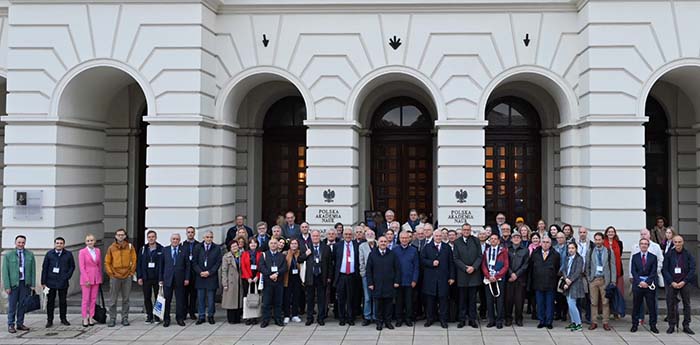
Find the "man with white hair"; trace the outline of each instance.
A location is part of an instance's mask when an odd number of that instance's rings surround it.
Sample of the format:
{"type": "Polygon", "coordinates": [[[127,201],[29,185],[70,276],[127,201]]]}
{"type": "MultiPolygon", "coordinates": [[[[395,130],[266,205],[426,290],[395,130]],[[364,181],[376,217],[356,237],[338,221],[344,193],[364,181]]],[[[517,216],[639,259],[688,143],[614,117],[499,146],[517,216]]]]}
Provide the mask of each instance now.
{"type": "MultiPolygon", "coordinates": [[[[658,281],[659,287],[663,287],[664,283],[662,271],[664,258],[664,254],[659,244],[655,242],[651,241],[651,232],[645,228],[640,229],[640,239],[645,239],[649,241],[648,251],[656,256],[657,262],[657,267],[658,281]]],[[[630,254],[630,258],[641,251],[640,249],[639,242],[634,244],[634,245],[630,254]]],[[[645,312],[643,304],[639,306],[639,314],[635,316],[643,322],[645,312]]],[[[630,260],[627,270],[630,282],[634,281],[633,280],[632,270],[632,260],[630,260]]]]}
{"type": "Polygon", "coordinates": [[[362,282],[363,296],[364,300],[363,307],[363,326],[367,326],[376,319],[376,308],[374,305],[372,297],[368,288],[368,283],[366,275],[366,265],[370,254],[376,246],[375,236],[374,231],[368,230],[365,234],[366,241],[359,245],[360,263],[360,273],[362,282]]]}
{"type": "MultiPolygon", "coordinates": [[[[424,273],[423,292],[426,298],[426,319],[425,327],[430,327],[434,321],[437,321],[435,313],[436,308],[439,308],[438,316],[442,328],[448,328],[447,320],[448,316],[448,302],[449,286],[453,284],[455,280],[455,269],[453,261],[453,255],[449,245],[442,242],[442,233],[439,229],[433,232],[434,242],[426,245],[420,255],[421,261],[421,265],[424,269],[424,273]]],[[[432,226],[426,225],[426,229],[430,228],[432,231],[432,226]]]]}
{"type": "Polygon", "coordinates": [[[378,224],[377,223],[375,236],[378,238],[379,237],[384,236],[384,233],[390,228],[391,224],[394,220],[395,214],[393,210],[389,209],[385,212],[385,222],[382,222],[378,224]]]}
{"type": "Polygon", "coordinates": [[[189,260],[180,243],[181,239],[179,233],[173,233],[170,237],[170,246],[163,247],[162,264],[162,269],[159,273],[159,280],[163,288],[165,300],[163,323],[164,328],[170,326],[170,315],[173,292],[177,301],[176,308],[176,321],[179,326],[185,326],[184,320],[186,315],[185,288],[189,285],[191,277],[191,269],[189,260]]]}

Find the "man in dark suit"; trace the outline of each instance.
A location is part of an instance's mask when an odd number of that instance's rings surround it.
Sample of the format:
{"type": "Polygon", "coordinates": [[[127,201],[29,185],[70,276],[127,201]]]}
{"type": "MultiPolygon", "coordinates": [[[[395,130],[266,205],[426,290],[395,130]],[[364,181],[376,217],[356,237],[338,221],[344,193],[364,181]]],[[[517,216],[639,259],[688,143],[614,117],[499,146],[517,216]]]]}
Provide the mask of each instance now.
{"type": "MultiPolygon", "coordinates": [[[[442,243],[442,232],[438,230],[433,232],[433,242],[425,246],[421,254],[421,265],[424,269],[423,292],[426,298],[426,319],[425,327],[430,327],[436,319],[435,315],[436,303],[439,307],[439,319],[442,328],[448,328],[447,320],[448,314],[448,300],[449,286],[453,284],[455,280],[455,271],[452,251],[447,243],[442,243]]],[[[432,232],[432,225],[426,224],[425,229],[432,232]]]]}
{"type": "Polygon", "coordinates": [[[185,287],[183,301],[186,303],[185,312],[189,313],[191,320],[197,320],[197,293],[195,281],[194,262],[194,252],[200,243],[200,242],[195,239],[196,230],[193,226],[186,227],[186,239],[182,244],[183,253],[189,262],[191,282],[188,286],[185,287]]]}
{"type": "Polygon", "coordinates": [[[274,309],[274,321],[277,326],[283,327],[282,316],[282,303],[284,288],[283,277],[288,268],[285,256],[278,250],[279,241],[273,237],[269,242],[269,250],[263,253],[263,259],[260,264],[260,271],[263,277],[263,312],[262,321],[260,327],[264,328],[269,325],[273,307],[274,309]]]}
{"type": "Polygon", "coordinates": [[[541,247],[535,250],[531,255],[529,265],[531,267],[529,283],[531,290],[535,291],[536,296],[538,317],[539,321],[538,328],[546,327],[552,329],[554,301],[554,295],[558,280],[558,273],[560,269],[560,257],[556,250],[551,249],[551,239],[546,235],[541,241],[541,247]]]}
{"type": "Polygon", "coordinates": [[[172,298],[174,293],[177,300],[176,309],[176,321],[179,326],[185,326],[184,320],[186,316],[185,289],[190,285],[191,273],[190,261],[186,253],[180,245],[180,236],[177,232],[170,236],[170,246],[164,247],[163,251],[159,281],[163,287],[165,301],[163,323],[163,327],[169,327],[171,321],[170,314],[172,298]]]}
{"type": "Polygon", "coordinates": [[[506,218],[504,214],[499,212],[496,216],[496,223],[491,226],[491,231],[492,235],[494,233],[500,236],[502,236],[501,230],[501,226],[506,223],[506,218]]]}
{"type": "Polygon", "coordinates": [[[293,211],[288,211],[285,216],[285,223],[282,228],[282,234],[284,238],[288,239],[299,238],[301,232],[299,224],[295,224],[295,215],[293,211]]]}
{"type": "Polygon", "coordinates": [[[268,242],[271,237],[268,231],[268,226],[266,222],[262,221],[256,224],[256,228],[257,232],[255,236],[258,242],[259,251],[264,252],[269,250],[268,242]]]}
{"type": "Polygon", "coordinates": [[[338,295],[338,301],[337,305],[339,312],[340,325],[343,326],[347,323],[354,326],[353,299],[353,288],[357,285],[356,281],[360,279],[359,254],[359,247],[352,240],[353,234],[350,228],[343,229],[343,241],[337,242],[334,249],[335,257],[335,280],[334,284],[338,295]]]}
{"type": "Polygon", "coordinates": [[[394,222],[395,214],[393,210],[389,209],[385,211],[385,221],[378,224],[377,223],[376,230],[376,235],[375,233],[376,238],[378,238],[384,235],[389,228],[391,227],[391,223],[394,222]]]}
{"type": "Polygon", "coordinates": [[[146,313],[146,323],[153,323],[155,317],[155,321],[159,323],[161,320],[153,315],[153,296],[157,298],[159,287],[159,278],[160,266],[162,259],[162,246],[157,241],[157,233],[153,230],[147,231],[147,242],[138,253],[137,266],[137,283],[142,287],[144,302],[144,309],[146,313]]]}
{"type": "Polygon", "coordinates": [[[377,322],[376,329],[381,331],[384,325],[388,329],[395,329],[391,322],[392,306],[392,302],[396,294],[396,290],[401,282],[401,270],[398,258],[391,250],[387,248],[388,242],[387,237],[383,236],[378,239],[378,248],[375,248],[370,254],[367,261],[366,273],[368,288],[372,296],[377,307],[376,322],[377,322]]]}
{"type": "Polygon", "coordinates": [[[631,333],[638,331],[639,317],[639,310],[643,302],[645,302],[650,315],[649,320],[650,331],[656,334],[660,333],[656,327],[657,319],[657,304],[655,287],[657,283],[657,257],[648,251],[650,243],[649,239],[642,238],[639,242],[640,252],[632,256],[631,261],[631,272],[633,279],[632,283],[633,303],[632,322],[631,333]]]}
{"type": "Polygon", "coordinates": [[[311,237],[309,224],[306,222],[302,222],[300,225],[300,234],[298,238],[299,240],[299,248],[300,252],[305,252],[307,248],[307,247],[311,245],[311,237]]]}
{"type": "Polygon", "coordinates": [[[317,321],[320,326],[325,325],[326,310],[326,288],[331,279],[330,275],[332,271],[332,261],[329,247],[321,242],[320,236],[320,231],[314,229],[311,233],[311,245],[306,249],[307,263],[305,282],[307,309],[307,317],[306,326],[312,325],[314,319],[313,317],[314,303],[316,303],[318,312],[317,317],[317,321]]]}
{"type": "Polygon", "coordinates": [[[216,291],[219,287],[218,272],[222,262],[222,252],[220,247],[213,242],[213,231],[207,231],[204,235],[204,241],[195,249],[194,262],[194,271],[196,275],[196,285],[198,297],[198,319],[196,323],[198,325],[205,322],[205,308],[207,312],[207,321],[211,324],[215,324],[214,316],[215,310],[215,297],[216,291]]]}
{"type": "Polygon", "coordinates": [[[65,240],[61,237],[57,237],[54,242],[55,248],[47,252],[43,262],[41,281],[42,288],[50,288],[47,298],[47,319],[46,328],[52,327],[54,318],[55,300],[57,293],[59,298],[59,311],[60,321],[62,325],[70,326],[70,324],[67,319],[67,294],[69,283],[75,269],[75,262],[71,252],[65,249],[65,240]]]}
{"type": "MultiPolygon", "coordinates": [[[[331,263],[331,269],[335,268],[335,245],[338,240],[338,232],[342,233],[343,226],[342,223],[337,223],[334,227],[327,230],[326,233],[326,238],[322,242],[329,248],[331,263]]],[[[327,285],[326,294],[328,303],[328,307],[333,306],[333,316],[335,319],[339,319],[336,288],[334,283],[327,285]]],[[[334,280],[335,275],[332,271],[329,275],[329,279],[334,280]]]]}
{"type": "Polygon", "coordinates": [[[516,325],[523,327],[523,312],[524,300],[527,290],[527,277],[529,258],[529,252],[528,248],[522,245],[522,240],[520,232],[515,231],[512,236],[512,245],[509,249],[509,269],[508,269],[505,298],[505,314],[506,326],[510,327],[514,320],[516,325]]]}
{"type": "Polygon", "coordinates": [[[477,321],[476,301],[479,288],[482,284],[481,268],[482,254],[479,240],[472,233],[471,225],[467,223],[462,226],[462,238],[455,241],[454,258],[457,282],[459,290],[459,318],[458,328],[464,328],[468,316],[469,325],[473,328],[478,328],[477,321]]]}

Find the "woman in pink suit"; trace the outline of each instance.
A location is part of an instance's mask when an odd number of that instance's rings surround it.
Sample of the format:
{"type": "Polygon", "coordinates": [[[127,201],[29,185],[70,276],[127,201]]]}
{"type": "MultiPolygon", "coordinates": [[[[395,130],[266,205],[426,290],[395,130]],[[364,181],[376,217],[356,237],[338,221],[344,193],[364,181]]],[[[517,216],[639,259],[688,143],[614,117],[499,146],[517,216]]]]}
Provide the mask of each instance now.
{"type": "Polygon", "coordinates": [[[86,247],[79,251],[80,284],[82,291],[82,323],[83,327],[93,326],[96,322],[93,318],[95,311],[95,306],[100,284],[102,284],[102,271],[101,254],[100,249],[94,247],[96,241],[94,235],[88,234],[85,240],[86,247]]]}

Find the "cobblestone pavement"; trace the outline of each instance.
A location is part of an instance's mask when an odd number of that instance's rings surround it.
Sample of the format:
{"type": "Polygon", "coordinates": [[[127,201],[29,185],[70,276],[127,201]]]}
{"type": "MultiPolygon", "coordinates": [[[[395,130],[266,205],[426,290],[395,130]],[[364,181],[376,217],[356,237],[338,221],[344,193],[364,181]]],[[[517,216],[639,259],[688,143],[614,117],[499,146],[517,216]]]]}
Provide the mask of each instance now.
{"type": "MultiPolygon", "coordinates": [[[[559,321],[552,330],[537,329],[535,321],[527,320],[524,327],[506,327],[500,330],[494,328],[488,329],[483,325],[479,330],[468,327],[459,330],[453,323],[447,331],[436,325],[426,329],[421,322],[413,328],[404,327],[378,332],[372,326],[362,327],[359,323],[352,327],[340,326],[332,320],[322,327],[315,324],[307,327],[302,323],[293,323],[283,328],[272,325],[262,330],[259,326],[231,325],[225,322],[225,317],[218,315],[216,325],[203,324],[198,326],[188,319],[186,328],[175,325],[165,328],[158,324],[145,324],[143,315],[132,315],[131,326],[109,328],[103,325],[86,328],[80,326],[80,315],[68,315],[72,326],[55,326],[50,329],[44,328],[45,316],[41,314],[27,315],[26,325],[32,330],[11,335],[4,328],[0,333],[0,344],[137,344],[141,345],[162,344],[172,345],[209,344],[260,345],[272,344],[287,345],[397,345],[420,344],[430,345],[453,344],[492,344],[505,345],[509,344],[532,345],[564,344],[569,345],[598,344],[610,345],[621,344],[647,345],[656,344],[672,344],[677,345],[700,344],[700,335],[691,336],[681,333],[665,335],[666,325],[660,323],[661,334],[655,335],[649,332],[643,327],[636,333],[629,333],[630,323],[629,318],[611,322],[613,330],[608,333],[600,327],[594,331],[572,332],[563,328],[567,325],[559,321]]],[[[696,324],[695,331],[700,331],[696,324]]]]}

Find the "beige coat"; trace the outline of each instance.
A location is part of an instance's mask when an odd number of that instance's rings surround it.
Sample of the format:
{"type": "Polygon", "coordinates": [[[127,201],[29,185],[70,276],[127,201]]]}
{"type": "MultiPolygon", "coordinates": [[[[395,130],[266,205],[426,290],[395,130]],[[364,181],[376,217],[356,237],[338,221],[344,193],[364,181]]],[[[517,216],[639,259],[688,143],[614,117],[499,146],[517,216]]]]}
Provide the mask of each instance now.
{"type": "Polygon", "coordinates": [[[228,252],[223,256],[221,270],[221,277],[222,287],[228,287],[224,289],[222,295],[222,309],[238,309],[242,308],[242,302],[243,294],[241,290],[242,288],[240,273],[240,267],[236,262],[232,253],[228,252]]]}

